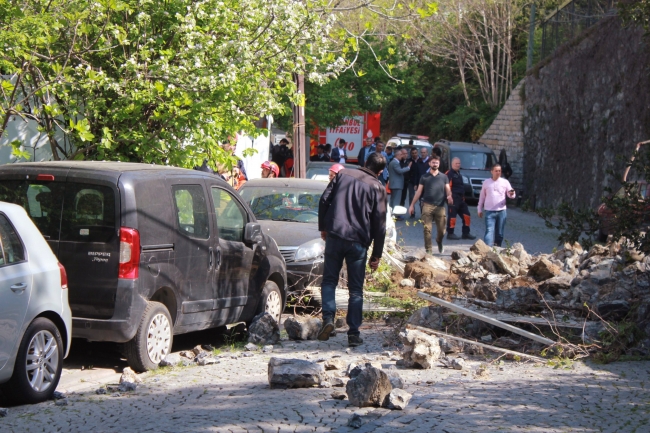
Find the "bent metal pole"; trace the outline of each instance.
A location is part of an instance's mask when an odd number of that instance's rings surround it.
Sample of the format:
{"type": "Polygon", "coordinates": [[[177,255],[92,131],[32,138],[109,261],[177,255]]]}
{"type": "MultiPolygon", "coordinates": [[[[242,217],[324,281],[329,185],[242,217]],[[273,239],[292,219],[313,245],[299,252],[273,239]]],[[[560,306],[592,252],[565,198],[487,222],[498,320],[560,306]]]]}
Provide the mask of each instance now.
{"type": "Polygon", "coordinates": [[[421,298],[450,309],[451,310],[477,319],[517,334],[528,338],[546,345],[552,345],[556,343],[553,340],[537,335],[500,321],[495,319],[446,301],[422,292],[418,290],[418,296],[421,298]]]}

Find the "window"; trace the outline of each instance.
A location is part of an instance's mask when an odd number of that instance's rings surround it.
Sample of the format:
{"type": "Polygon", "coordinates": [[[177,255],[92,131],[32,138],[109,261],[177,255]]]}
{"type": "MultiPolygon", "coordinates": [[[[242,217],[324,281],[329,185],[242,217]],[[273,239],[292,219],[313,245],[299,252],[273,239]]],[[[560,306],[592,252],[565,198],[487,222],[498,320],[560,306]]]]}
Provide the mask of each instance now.
{"type": "Polygon", "coordinates": [[[323,189],[309,189],[289,188],[279,189],[272,187],[256,187],[244,186],[240,191],[242,199],[247,203],[258,220],[273,220],[310,223],[317,222],[318,218],[318,210],[320,199],[326,185],[327,184],[323,184],[323,189]]]}
{"type": "Polygon", "coordinates": [[[175,185],[172,188],[179,231],[183,234],[190,237],[201,239],[209,239],[209,230],[207,206],[203,189],[201,185],[175,185]]]}
{"type": "Polygon", "coordinates": [[[461,169],[488,170],[495,164],[495,159],[493,153],[488,153],[472,151],[456,151],[451,153],[452,158],[458,157],[461,161],[461,169]]]}
{"type": "Polygon", "coordinates": [[[21,241],[7,217],[0,213],[0,244],[2,248],[2,254],[0,258],[0,265],[17,263],[25,260],[25,252],[21,241]]]}
{"type": "Polygon", "coordinates": [[[107,186],[71,182],[66,185],[63,206],[63,215],[61,227],[61,241],[82,242],[95,242],[104,243],[114,241],[117,236],[115,209],[115,194],[112,188],[107,186]]]}
{"type": "Polygon", "coordinates": [[[226,240],[230,241],[243,242],[244,228],[247,221],[246,213],[240,204],[228,191],[218,188],[211,188],[215,212],[216,222],[218,229],[220,238],[226,240]]]}
{"type": "Polygon", "coordinates": [[[22,180],[4,180],[0,182],[0,201],[4,201],[22,206],[26,211],[45,239],[50,240],[58,241],[61,222],[61,214],[64,191],[64,184],[52,182],[43,183],[33,182],[22,180]]]}

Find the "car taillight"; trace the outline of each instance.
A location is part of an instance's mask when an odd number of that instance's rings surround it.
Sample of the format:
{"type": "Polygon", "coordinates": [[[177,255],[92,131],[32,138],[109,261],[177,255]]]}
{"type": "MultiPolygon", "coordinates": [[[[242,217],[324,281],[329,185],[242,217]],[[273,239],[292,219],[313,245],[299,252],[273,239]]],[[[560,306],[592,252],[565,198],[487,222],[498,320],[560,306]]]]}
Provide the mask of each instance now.
{"type": "Polygon", "coordinates": [[[61,263],[58,263],[58,264],[60,270],[61,284],[61,288],[64,289],[68,289],[68,280],[66,271],[64,267],[61,263]]]}
{"type": "Polygon", "coordinates": [[[139,232],[135,229],[122,227],[120,230],[120,244],[119,267],[118,278],[129,279],[137,279],[139,275],[140,253],[140,237],[139,232]]]}

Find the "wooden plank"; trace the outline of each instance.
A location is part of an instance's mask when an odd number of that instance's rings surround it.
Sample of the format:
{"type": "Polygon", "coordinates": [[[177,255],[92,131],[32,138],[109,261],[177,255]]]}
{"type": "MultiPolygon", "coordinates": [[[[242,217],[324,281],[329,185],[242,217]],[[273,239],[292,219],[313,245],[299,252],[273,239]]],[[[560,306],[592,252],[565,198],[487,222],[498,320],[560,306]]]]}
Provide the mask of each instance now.
{"type": "Polygon", "coordinates": [[[448,339],[450,339],[474,345],[490,350],[531,359],[543,363],[547,363],[546,359],[524,353],[489,345],[455,336],[439,331],[415,325],[407,324],[406,327],[448,339]]]}
{"type": "Polygon", "coordinates": [[[418,296],[421,298],[450,309],[454,311],[477,319],[517,334],[546,345],[552,345],[556,342],[545,337],[540,336],[510,325],[498,320],[479,313],[474,311],[443,300],[418,290],[418,296]]]}

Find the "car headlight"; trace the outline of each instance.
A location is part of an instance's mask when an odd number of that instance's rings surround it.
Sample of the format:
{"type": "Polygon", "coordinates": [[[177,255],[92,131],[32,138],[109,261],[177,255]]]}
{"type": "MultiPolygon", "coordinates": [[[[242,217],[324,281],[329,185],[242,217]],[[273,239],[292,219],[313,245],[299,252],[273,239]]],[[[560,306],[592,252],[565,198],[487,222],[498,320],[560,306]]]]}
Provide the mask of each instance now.
{"type": "Polygon", "coordinates": [[[462,177],[464,184],[469,185],[471,185],[470,182],[469,178],[467,176],[463,175],[462,177]]]}
{"type": "Polygon", "coordinates": [[[325,242],[321,239],[314,239],[303,244],[296,250],[294,261],[304,261],[314,259],[324,254],[325,246],[325,242]]]}

